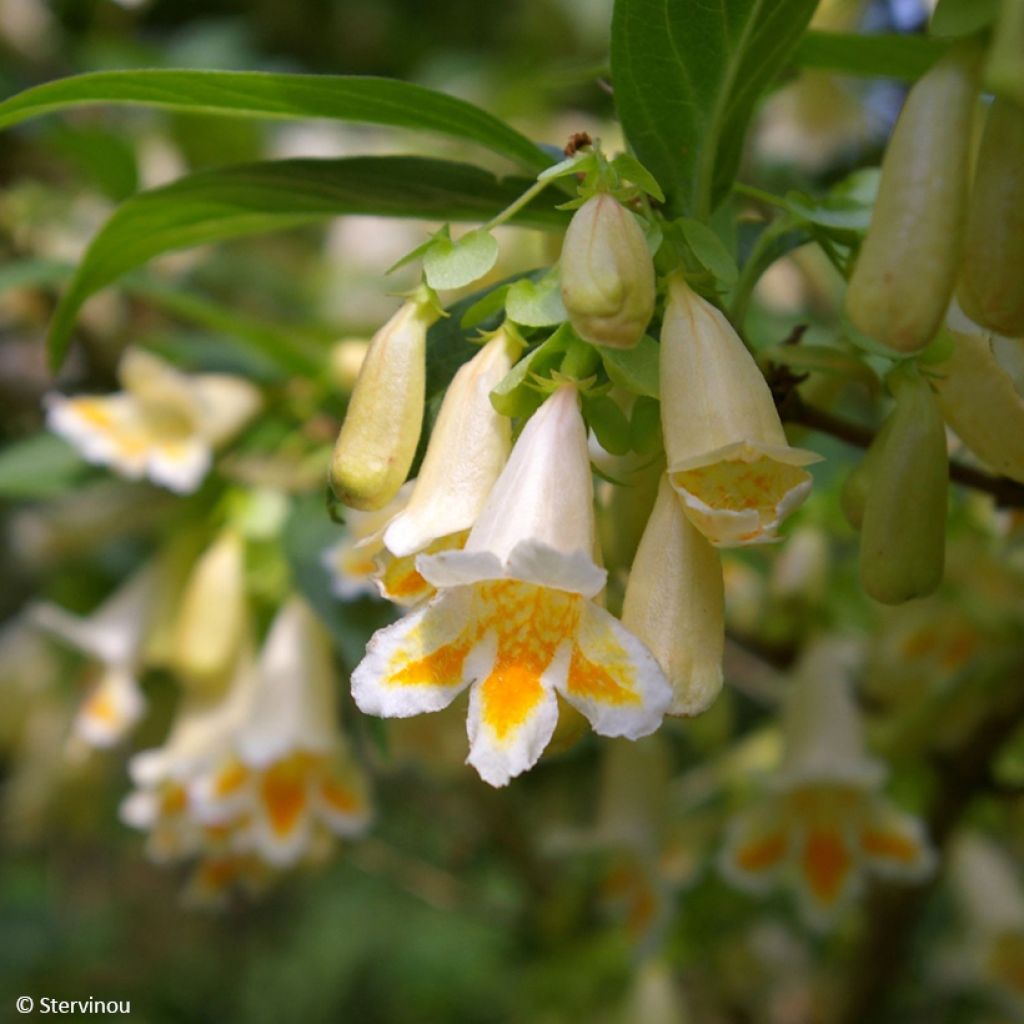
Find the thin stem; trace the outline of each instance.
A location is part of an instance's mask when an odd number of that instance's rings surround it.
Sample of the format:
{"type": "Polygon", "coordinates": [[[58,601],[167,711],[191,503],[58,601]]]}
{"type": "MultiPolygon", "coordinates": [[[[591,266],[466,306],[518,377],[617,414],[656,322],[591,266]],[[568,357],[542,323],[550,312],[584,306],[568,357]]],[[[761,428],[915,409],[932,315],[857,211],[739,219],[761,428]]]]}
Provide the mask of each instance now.
{"type": "MultiPolygon", "coordinates": [[[[832,436],[851,446],[866,449],[873,443],[875,435],[870,429],[804,402],[794,390],[789,393],[782,402],[780,410],[784,420],[804,426],[832,436]]],[[[1024,486],[1007,478],[994,476],[976,468],[955,460],[950,460],[949,467],[950,479],[959,484],[994,496],[998,505],[1005,507],[1024,507],[1024,486]]]]}
{"type": "Polygon", "coordinates": [[[536,182],[511,204],[484,225],[482,230],[488,231],[505,223],[545,189],[554,179],[547,179],[536,182]]]}
{"type": "Polygon", "coordinates": [[[740,183],[734,183],[733,190],[738,193],[757,200],[769,205],[775,206],[782,209],[788,210],[788,206],[784,198],[774,195],[774,194],[753,186],[740,183]]]}

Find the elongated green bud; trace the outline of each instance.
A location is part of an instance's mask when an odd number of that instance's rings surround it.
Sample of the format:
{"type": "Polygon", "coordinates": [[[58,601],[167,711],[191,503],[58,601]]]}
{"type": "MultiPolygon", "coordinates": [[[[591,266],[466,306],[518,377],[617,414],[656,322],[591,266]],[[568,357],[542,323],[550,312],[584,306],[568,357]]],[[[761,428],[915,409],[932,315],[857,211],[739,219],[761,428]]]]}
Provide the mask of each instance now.
{"type": "Polygon", "coordinates": [[[971,119],[976,89],[978,53],[973,44],[960,44],[941,60],[912,88],[894,130],[883,161],[879,190],[870,226],[850,280],[846,298],[846,310],[854,326],[900,353],[917,351],[929,343],[940,326],[954,286],[965,210],[971,119]]]}
{"type": "Polygon", "coordinates": [[[969,204],[958,290],[959,303],[971,320],[995,332],[1010,336],[1024,335],[1024,110],[1009,100],[997,98],[989,111],[979,153],[969,204]]]}
{"type": "Polygon", "coordinates": [[[407,301],[374,336],[366,353],[332,457],[331,483],[337,497],[350,507],[362,510],[378,510],[392,500],[406,479],[418,445],[424,412],[426,331],[439,315],[434,304],[425,297],[407,301]]]}
{"type": "Polygon", "coordinates": [[[860,530],[863,524],[864,510],[870,485],[870,480],[874,465],[878,458],[878,453],[885,443],[888,435],[891,431],[894,418],[890,416],[881,429],[860,461],[847,476],[840,490],[840,505],[846,519],[854,529],[860,530]]]}
{"type": "Polygon", "coordinates": [[[892,384],[896,400],[895,409],[872,454],[861,532],[860,574],[863,587],[870,596],[886,604],[895,604],[928,594],[938,586],[943,575],[948,481],[948,466],[944,426],[936,399],[928,382],[915,371],[900,372],[892,384]]]}
{"type": "Polygon", "coordinates": [[[638,343],[654,311],[655,297],[655,277],[652,259],[642,230],[635,217],[609,194],[601,193],[590,198],[576,212],[565,235],[561,258],[561,294],[572,326],[581,337],[594,344],[628,349],[638,343]]]}

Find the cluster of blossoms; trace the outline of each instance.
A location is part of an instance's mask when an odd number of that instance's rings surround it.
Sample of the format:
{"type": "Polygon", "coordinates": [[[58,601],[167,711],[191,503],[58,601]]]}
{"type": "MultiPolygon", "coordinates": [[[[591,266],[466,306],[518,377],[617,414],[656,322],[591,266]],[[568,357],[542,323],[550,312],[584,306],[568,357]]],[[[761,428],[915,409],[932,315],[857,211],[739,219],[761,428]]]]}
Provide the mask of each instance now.
{"type": "MultiPolygon", "coordinates": [[[[678,269],[656,276],[647,207],[595,150],[570,157],[559,173],[586,177],[557,265],[536,287],[556,312],[541,324],[507,301],[505,318],[450,380],[415,478],[411,478],[426,411],[428,331],[443,313],[429,276],[369,342],[331,458],[330,485],[348,512],[348,535],[322,556],[341,600],[373,589],[402,609],[402,618],[375,633],[350,678],[353,699],[364,714],[403,718],[443,709],[468,690],[468,761],[489,784],[500,787],[535,764],[552,742],[560,716],[583,716],[600,735],[636,740],[657,731],[665,715],[693,716],[709,708],[723,684],[724,593],[721,549],[776,542],[782,522],[811,492],[813,453],[789,446],[771,391],[755,360],[725,315],[678,269]],[[629,353],[643,345],[657,354],[654,444],[634,445],[648,492],[610,532],[619,571],[630,566],[623,592],[611,596],[599,534],[592,459],[602,451],[595,409],[639,418],[640,400],[598,372],[606,353],[629,353]],[[645,335],[659,307],[662,294],[659,341],[645,335]],[[530,396],[517,404],[498,400],[516,387],[530,396]]],[[[283,603],[255,659],[245,607],[243,540],[228,528],[191,571],[164,654],[186,691],[165,746],[134,757],[124,819],[149,833],[149,852],[159,860],[198,858],[195,890],[207,894],[313,855],[329,834],[356,834],[368,821],[367,791],[337,729],[336,688],[328,643],[309,608],[296,596],[283,603]]],[[[761,888],[788,867],[798,874],[810,917],[823,920],[853,892],[864,869],[913,880],[928,871],[930,853],[917,825],[878,796],[881,768],[865,756],[841,658],[813,647],[793,689],[786,720],[787,759],[771,798],[737,820],[723,858],[725,874],[742,886],[761,888]]],[[[239,430],[260,404],[250,385],[217,375],[187,376],[143,352],[128,352],[121,366],[125,392],[108,398],[51,398],[51,424],[91,458],[184,492],[199,486],[216,446],[239,430]]],[[[93,653],[103,669],[79,717],[78,732],[96,745],[123,737],[143,708],[136,674],[149,657],[144,609],[167,606],[159,571],[153,568],[82,624],[53,608],[40,609],[39,621],[93,653]]],[[[892,384],[898,402],[889,433],[936,435],[928,384],[909,371],[892,384]]],[[[870,496],[902,465],[900,455],[874,454],[870,496]]],[[[883,535],[871,496],[862,503],[865,540],[883,535]]],[[[906,574],[894,573],[891,594],[907,592],[906,574]]],[[[922,566],[908,589],[919,590],[929,566],[922,566]]],[[[658,860],[646,847],[637,864],[658,860]]]]}

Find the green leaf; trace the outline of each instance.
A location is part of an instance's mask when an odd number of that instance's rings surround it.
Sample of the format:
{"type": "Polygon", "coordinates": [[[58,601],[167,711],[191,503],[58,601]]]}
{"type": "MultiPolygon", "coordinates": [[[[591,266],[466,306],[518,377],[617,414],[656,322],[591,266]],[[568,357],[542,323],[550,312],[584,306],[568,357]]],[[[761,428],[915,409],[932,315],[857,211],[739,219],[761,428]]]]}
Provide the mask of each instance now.
{"type": "Polygon", "coordinates": [[[614,455],[625,455],[630,449],[630,424],[622,410],[614,400],[606,395],[593,396],[584,394],[582,398],[583,409],[587,422],[594,431],[598,441],[605,450],[614,455]]]}
{"type": "Polygon", "coordinates": [[[998,16],[1000,5],[999,0],[939,0],[932,15],[928,30],[932,35],[941,38],[953,38],[971,35],[992,25],[998,16]]]}
{"type": "Polygon", "coordinates": [[[546,152],[499,119],[466,101],[414,84],[387,78],[171,69],[97,72],[61,79],[31,88],[0,103],[0,129],[44,114],[89,104],[129,104],[211,114],[280,119],[316,118],[399,127],[442,134],[478,144],[511,159],[527,169],[539,172],[553,162],[546,152]]]}
{"type": "Polygon", "coordinates": [[[634,403],[630,420],[630,448],[642,455],[652,455],[662,450],[663,444],[660,415],[660,404],[658,400],[645,396],[639,396],[634,403]]]}
{"type": "Polygon", "coordinates": [[[504,311],[507,295],[510,285],[501,285],[490,290],[464,312],[461,318],[461,326],[466,329],[473,328],[483,321],[504,311]]]}
{"type": "Polygon", "coordinates": [[[660,348],[657,342],[646,334],[635,347],[628,349],[601,348],[601,354],[606,371],[613,382],[635,394],[655,398],[659,397],[659,364],[660,348]]]}
{"type": "Polygon", "coordinates": [[[727,290],[734,286],[738,277],[738,270],[735,261],[721,240],[713,229],[705,224],[692,218],[682,218],[679,222],[683,235],[693,254],[699,261],[715,278],[720,290],[727,290]]]}
{"type": "Polygon", "coordinates": [[[521,417],[531,414],[542,402],[545,397],[529,384],[535,376],[543,376],[560,365],[562,358],[575,335],[567,323],[520,360],[491,392],[491,400],[495,409],[504,416],[521,417]]]}
{"type": "Polygon", "coordinates": [[[528,278],[520,280],[509,288],[506,298],[506,311],[509,318],[515,323],[530,327],[540,327],[551,326],[565,322],[568,316],[561,299],[560,286],[558,275],[553,273],[536,282],[528,278]]]}
{"type": "Polygon", "coordinates": [[[616,0],[612,25],[611,64],[616,104],[626,135],[639,159],[654,175],[665,192],[671,213],[686,213],[704,221],[727,194],[737,170],[746,131],[757,100],[784,67],[817,5],[817,0],[722,0],[718,3],[684,3],[677,0],[616,0]]]}
{"type": "MultiPolygon", "coordinates": [[[[49,336],[50,361],[56,368],[64,357],[79,308],[92,295],[127,272],[165,252],[253,234],[290,228],[339,215],[356,213],[449,220],[484,220],[506,207],[530,185],[519,179],[497,179],[487,172],[469,165],[416,157],[361,157],[337,160],[291,160],[259,163],[204,171],[133,197],[120,206],[93,240],[54,315],[49,336]]],[[[514,221],[537,227],[557,227],[565,222],[564,215],[536,201],[517,212],[514,221]]]]}
{"type": "Polygon", "coordinates": [[[617,155],[612,162],[614,169],[625,179],[629,181],[660,202],[664,202],[665,197],[657,181],[646,167],[630,153],[623,152],[617,155]]]}
{"type": "Polygon", "coordinates": [[[897,34],[860,34],[813,31],[807,33],[799,42],[794,53],[794,60],[802,67],[860,76],[889,78],[912,81],[923,75],[948,49],[947,43],[917,35],[897,34]]]}
{"type": "Polygon", "coordinates": [[[0,453],[0,497],[7,499],[43,499],[62,493],[76,484],[88,470],[88,466],[68,443],[61,438],[48,433],[41,433],[26,439],[9,444],[0,453]]]}
{"type": "Polygon", "coordinates": [[[873,395],[880,393],[880,382],[874,370],[855,353],[828,346],[799,344],[795,345],[778,345],[765,349],[760,353],[763,358],[796,370],[824,373],[862,384],[873,395]]]}
{"type": "Polygon", "coordinates": [[[454,241],[446,234],[435,239],[433,243],[426,251],[423,258],[423,268],[428,285],[437,290],[456,289],[461,288],[486,275],[493,267],[499,255],[498,243],[490,233],[482,229],[476,229],[454,241]]]}

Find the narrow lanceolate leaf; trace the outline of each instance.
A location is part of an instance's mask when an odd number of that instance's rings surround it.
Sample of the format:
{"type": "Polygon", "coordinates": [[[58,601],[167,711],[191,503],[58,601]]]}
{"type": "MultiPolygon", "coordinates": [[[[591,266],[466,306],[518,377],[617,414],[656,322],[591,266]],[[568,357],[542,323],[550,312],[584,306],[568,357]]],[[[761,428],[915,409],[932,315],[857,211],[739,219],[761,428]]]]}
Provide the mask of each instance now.
{"type": "Polygon", "coordinates": [[[665,192],[671,210],[704,220],[730,189],[740,159],[744,137],[757,99],[786,63],[817,5],[817,0],[722,0],[718,3],[684,3],[677,0],[616,0],[612,29],[611,66],[616,102],[625,133],[640,160],[653,173],[665,192]]]}
{"type": "Polygon", "coordinates": [[[275,73],[152,69],[97,72],[61,79],[31,88],[0,103],[0,129],[41,115],[83,105],[106,104],[139,105],[210,114],[281,119],[318,118],[397,127],[442,134],[479,144],[513,160],[528,170],[540,171],[553,162],[549,155],[506,123],[468,102],[411,83],[376,77],[283,74],[275,73]]]}
{"type": "MultiPolygon", "coordinates": [[[[201,172],[129,199],[118,208],[92,242],[53,317],[49,340],[50,359],[56,367],[64,356],[79,308],[91,295],[117,280],[120,276],[162,253],[254,234],[289,228],[342,214],[370,214],[449,221],[486,220],[518,198],[531,182],[521,179],[499,179],[478,168],[464,164],[414,157],[362,157],[336,160],[293,160],[258,163],[201,172]]],[[[533,202],[517,213],[514,222],[536,227],[556,228],[566,223],[566,215],[541,202],[533,202]]]]}
{"type": "Polygon", "coordinates": [[[836,72],[851,75],[890,78],[913,81],[925,73],[949,48],[948,41],[917,35],[882,33],[872,34],[840,33],[813,31],[805,34],[798,44],[793,55],[794,62],[802,67],[836,72]]]}

